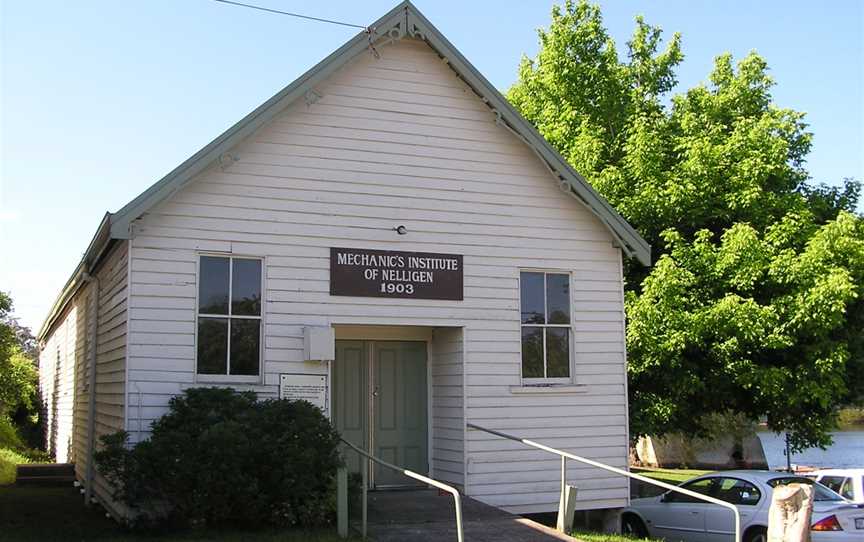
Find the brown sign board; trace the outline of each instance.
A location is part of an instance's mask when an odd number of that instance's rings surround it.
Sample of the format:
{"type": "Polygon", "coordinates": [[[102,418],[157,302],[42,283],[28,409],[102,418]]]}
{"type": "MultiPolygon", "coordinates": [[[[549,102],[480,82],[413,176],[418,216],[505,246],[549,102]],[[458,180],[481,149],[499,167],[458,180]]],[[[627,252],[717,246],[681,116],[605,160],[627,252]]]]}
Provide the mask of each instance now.
{"type": "Polygon", "coordinates": [[[330,294],[341,296],[379,297],[422,299],[463,300],[463,255],[342,248],[331,248],[330,261],[330,294]]]}

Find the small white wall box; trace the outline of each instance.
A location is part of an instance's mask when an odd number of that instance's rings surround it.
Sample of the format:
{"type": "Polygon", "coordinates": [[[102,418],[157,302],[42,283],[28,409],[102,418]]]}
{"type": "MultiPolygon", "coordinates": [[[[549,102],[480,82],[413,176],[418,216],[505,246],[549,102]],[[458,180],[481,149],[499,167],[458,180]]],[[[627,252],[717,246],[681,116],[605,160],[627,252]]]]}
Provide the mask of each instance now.
{"type": "Polygon", "coordinates": [[[335,360],[335,331],[332,327],[314,326],[304,327],[304,359],[308,361],[331,361],[335,360]]]}

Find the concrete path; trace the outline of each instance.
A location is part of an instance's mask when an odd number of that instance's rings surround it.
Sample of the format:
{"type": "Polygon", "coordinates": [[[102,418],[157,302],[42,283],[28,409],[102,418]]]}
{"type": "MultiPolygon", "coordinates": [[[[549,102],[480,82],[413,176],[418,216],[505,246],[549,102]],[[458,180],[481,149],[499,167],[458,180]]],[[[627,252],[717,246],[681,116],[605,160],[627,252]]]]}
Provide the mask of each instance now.
{"type": "MultiPolygon", "coordinates": [[[[376,542],[442,542],[457,541],[453,498],[449,494],[439,495],[437,490],[401,490],[370,492],[368,498],[368,536],[376,542]]],[[[523,541],[540,542],[572,541],[576,540],[547,527],[463,496],[463,521],[465,542],[510,542],[523,541]]],[[[359,529],[359,523],[354,525],[359,529]]]]}

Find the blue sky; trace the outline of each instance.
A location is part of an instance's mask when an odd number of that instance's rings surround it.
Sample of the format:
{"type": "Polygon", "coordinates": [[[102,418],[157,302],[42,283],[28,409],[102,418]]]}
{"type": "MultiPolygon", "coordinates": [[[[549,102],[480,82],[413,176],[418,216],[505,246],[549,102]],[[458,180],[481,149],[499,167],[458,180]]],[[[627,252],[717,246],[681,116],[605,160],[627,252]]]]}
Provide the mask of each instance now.
{"type": "MultiPolygon", "coordinates": [[[[105,211],[113,212],[355,34],[354,29],[277,16],[203,0],[102,1],[98,0],[19,2],[0,0],[0,247],[0,289],[11,292],[23,324],[37,328],[78,261],[105,211]]],[[[681,90],[704,81],[716,55],[729,50],[737,59],[754,49],[766,58],[778,84],[774,92],[778,105],[805,111],[815,138],[808,165],[814,180],[837,183],[844,177],[864,178],[864,1],[840,0],[824,4],[802,1],[665,0],[661,1],[602,0],[606,25],[621,49],[633,28],[633,18],[639,13],[668,33],[681,31],[686,58],[678,73],[681,90]]],[[[548,25],[551,0],[511,1],[500,0],[452,1],[415,0],[416,6],[501,90],[513,83],[520,55],[537,51],[536,28],[548,25]]],[[[359,24],[369,24],[394,6],[397,0],[339,1],[249,0],[260,5],[359,24]]]]}

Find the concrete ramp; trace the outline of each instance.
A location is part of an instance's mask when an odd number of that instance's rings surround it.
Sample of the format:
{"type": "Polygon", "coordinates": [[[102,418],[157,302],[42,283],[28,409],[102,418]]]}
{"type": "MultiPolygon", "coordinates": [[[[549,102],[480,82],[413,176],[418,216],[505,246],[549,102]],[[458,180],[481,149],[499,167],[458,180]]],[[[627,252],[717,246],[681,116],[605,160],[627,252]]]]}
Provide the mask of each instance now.
{"type": "MultiPolygon", "coordinates": [[[[441,496],[437,490],[400,490],[369,492],[368,497],[368,536],[376,542],[448,542],[457,540],[454,508],[452,496],[446,493],[441,496]]],[[[528,541],[535,542],[572,541],[576,540],[553,529],[463,496],[463,521],[465,542],[505,542],[528,541]]],[[[359,524],[352,522],[353,526],[359,529],[359,524]]]]}

